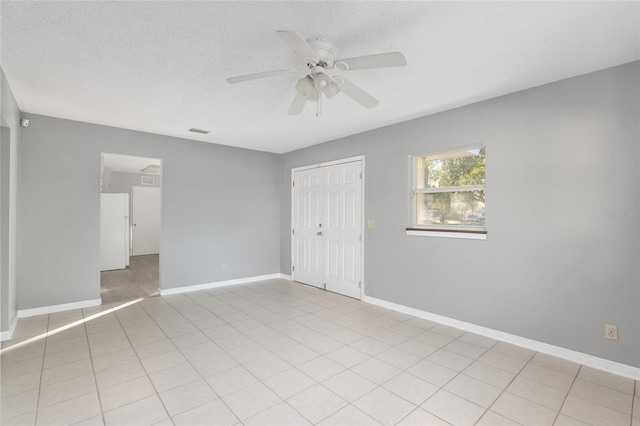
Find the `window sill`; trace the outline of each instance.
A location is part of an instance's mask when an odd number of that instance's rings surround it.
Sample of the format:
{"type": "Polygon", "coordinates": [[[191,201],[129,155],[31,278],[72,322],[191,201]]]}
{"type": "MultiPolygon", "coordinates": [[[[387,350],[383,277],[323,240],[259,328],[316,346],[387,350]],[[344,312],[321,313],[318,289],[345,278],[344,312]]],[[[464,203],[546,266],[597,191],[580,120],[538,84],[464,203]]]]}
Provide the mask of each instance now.
{"type": "Polygon", "coordinates": [[[468,230],[446,229],[437,229],[415,228],[406,228],[406,235],[411,236],[431,237],[463,239],[482,240],[486,240],[487,236],[487,231],[483,230],[468,230]]]}

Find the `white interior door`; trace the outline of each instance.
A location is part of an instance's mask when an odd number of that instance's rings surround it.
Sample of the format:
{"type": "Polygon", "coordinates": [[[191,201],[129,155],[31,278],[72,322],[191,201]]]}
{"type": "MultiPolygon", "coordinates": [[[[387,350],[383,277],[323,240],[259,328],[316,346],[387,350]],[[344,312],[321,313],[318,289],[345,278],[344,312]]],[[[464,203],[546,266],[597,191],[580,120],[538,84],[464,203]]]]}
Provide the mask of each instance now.
{"type": "Polygon", "coordinates": [[[293,172],[292,205],[292,278],[297,281],[319,287],[355,298],[361,298],[361,271],[362,197],[361,160],[297,171],[293,172]]]}
{"type": "Polygon", "coordinates": [[[322,274],[322,206],[321,202],[322,190],[322,170],[317,168],[297,172],[294,174],[292,192],[292,233],[293,275],[295,280],[300,282],[318,287],[323,287],[322,274]]]}
{"type": "Polygon", "coordinates": [[[150,187],[132,186],[132,196],[131,200],[132,210],[132,255],[136,255],[159,254],[161,214],[160,188],[154,187],[150,187]]]}
{"type": "Polygon", "coordinates": [[[324,281],[328,290],[356,298],[360,298],[361,244],[362,220],[362,208],[361,161],[328,166],[324,170],[324,209],[325,213],[324,228],[324,281]]]}
{"type": "Polygon", "coordinates": [[[109,193],[102,193],[100,207],[100,271],[111,270],[124,269],[126,265],[127,245],[125,217],[129,215],[125,208],[125,194],[109,193]]]}
{"type": "Polygon", "coordinates": [[[131,241],[130,206],[130,194],[124,194],[125,212],[125,242],[126,240],[125,247],[125,266],[130,266],[131,246],[131,241]]]}

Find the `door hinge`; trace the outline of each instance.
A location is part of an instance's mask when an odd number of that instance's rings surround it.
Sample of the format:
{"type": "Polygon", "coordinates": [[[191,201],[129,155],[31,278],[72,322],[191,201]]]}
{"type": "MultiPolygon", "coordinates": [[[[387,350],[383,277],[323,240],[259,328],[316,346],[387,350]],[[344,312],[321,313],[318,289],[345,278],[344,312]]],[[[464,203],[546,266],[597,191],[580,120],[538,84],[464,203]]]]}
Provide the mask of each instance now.
{"type": "Polygon", "coordinates": [[[295,235],[295,229],[292,229],[292,235],[295,235]]]}
{"type": "Polygon", "coordinates": [[[362,288],[362,283],[363,282],[359,281],[359,288],[362,288]]]}
{"type": "Polygon", "coordinates": [[[291,268],[292,272],[296,271],[295,270],[295,266],[293,264],[291,268]]]}
{"type": "Polygon", "coordinates": [[[292,187],[295,187],[295,181],[292,181],[292,187]]]}
{"type": "Polygon", "coordinates": [[[360,172],[360,179],[362,179],[362,172],[360,172]]]}

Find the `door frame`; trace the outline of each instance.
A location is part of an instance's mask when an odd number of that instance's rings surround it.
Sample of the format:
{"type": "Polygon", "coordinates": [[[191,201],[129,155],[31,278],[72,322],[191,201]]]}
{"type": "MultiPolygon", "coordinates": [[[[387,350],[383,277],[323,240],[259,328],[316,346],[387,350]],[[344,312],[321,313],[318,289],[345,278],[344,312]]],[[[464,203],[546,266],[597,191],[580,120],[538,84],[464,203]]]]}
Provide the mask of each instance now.
{"type": "MultiPolygon", "coordinates": [[[[104,166],[103,161],[103,155],[114,155],[130,157],[152,158],[160,161],[160,173],[161,179],[159,187],[160,191],[160,219],[159,240],[160,242],[158,258],[158,293],[159,295],[162,289],[163,273],[162,234],[163,234],[163,206],[164,174],[164,158],[159,156],[132,154],[128,154],[111,151],[100,151],[100,160],[99,179],[98,194],[102,193],[103,177],[102,175],[104,166]]],[[[129,236],[131,240],[132,234],[131,223],[132,217],[132,207],[131,203],[132,193],[132,189],[129,192],[129,236]]],[[[100,278],[98,280],[98,293],[101,294],[102,284],[100,278]]],[[[98,247],[99,249],[100,240],[98,240],[98,247]]],[[[97,274],[101,274],[99,270],[97,274]]],[[[99,194],[97,199],[100,199],[99,194]]]]}
{"type": "Polygon", "coordinates": [[[361,210],[360,233],[362,236],[360,247],[360,277],[361,283],[359,300],[363,300],[365,293],[365,285],[366,281],[364,276],[365,242],[365,180],[366,176],[365,169],[365,155],[351,157],[303,166],[295,167],[291,169],[290,184],[291,193],[290,202],[290,258],[290,277],[293,282],[295,280],[293,268],[294,240],[293,228],[294,202],[294,194],[292,187],[295,173],[301,171],[359,161],[361,164],[361,171],[362,175],[361,184],[361,210]]]}

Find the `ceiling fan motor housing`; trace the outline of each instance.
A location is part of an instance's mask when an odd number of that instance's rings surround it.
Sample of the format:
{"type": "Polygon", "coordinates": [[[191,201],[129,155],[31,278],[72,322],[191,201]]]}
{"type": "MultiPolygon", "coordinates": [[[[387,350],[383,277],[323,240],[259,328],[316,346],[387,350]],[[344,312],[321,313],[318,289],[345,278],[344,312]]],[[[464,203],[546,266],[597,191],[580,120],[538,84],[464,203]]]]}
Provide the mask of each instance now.
{"type": "Polygon", "coordinates": [[[309,45],[317,55],[316,59],[321,63],[319,64],[327,68],[332,68],[335,61],[337,57],[337,50],[334,44],[327,40],[319,38],[315,39],[308,39],[306,40],[309,45]]]}

